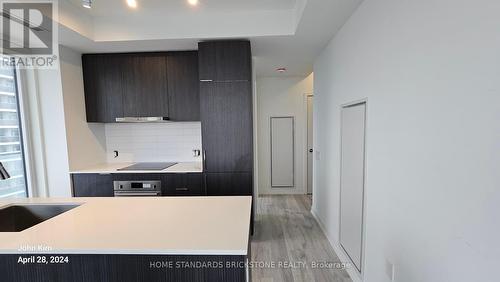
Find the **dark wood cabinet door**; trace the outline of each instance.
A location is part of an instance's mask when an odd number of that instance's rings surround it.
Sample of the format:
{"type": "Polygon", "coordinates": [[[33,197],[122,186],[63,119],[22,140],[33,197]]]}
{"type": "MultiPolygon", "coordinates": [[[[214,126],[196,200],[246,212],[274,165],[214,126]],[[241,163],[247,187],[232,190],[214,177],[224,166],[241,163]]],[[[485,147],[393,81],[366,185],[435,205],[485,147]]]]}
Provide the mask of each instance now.
{"type": "Polygon", "coordinates": [[[84,82],[87,122],[114,122],[116,117],[123,117],[123,96],[122,57],[114,55],[83,55],[82,60],[83,76],[84,82]]]}
{"type": "Polygon", "coordinates": [[[198,45],[199,72],[199,77],[200,81],[212,81],[216,80],[216,42],[200,42],[198,45]]]}
{"type": "Polygon", "coordinates": [[[199,81],[198,74],[198,56],[196,51],[188,51],[184,52],[173,52],[169,53],[167,60],[168,98],[169,114],[170,119],[174,121],[199,121],[200,119],[199,81]]]}
{"type": "Polygon", "coordinates": [[[85,102],[86,114],[87,122],[100,122],[104,121],[106,103],[103,100],[105,96],[99,96],[99,88],[97,84],[97,80],[99,75],[99,66],[101,63],[98,57],[83,55],[82,60],[83,77],[85,96],[85,102]]]}
{"type": "Polygon", "coordinates": [[[251,82],[241,81],[239,82],[200,82],[200,101],[202,128],[202,138],[204,153],[204,171],[209,172],[251,172],[253,167],[253,142],[251,82]]]}
{"type": "Polygon", "coordinates": [[[251,81],[251,66],[250,41],[225,41],[217,44],[216,53],[216,80],[221,81],[232,81],[236,80],[251,81]]]}
{"type": "Polygon", "coordinates": [[[251,173],[205,173],[205,178],[206,192],[208,196],[220,196],[243,195],[252,195],[252,188],[253,182],[251,173]]]}
{"type": "Polygon", "coordinates": [[[125,117],[148,117],[152,116],[159,117],[168,117],[168,100],[167,77],[167,69],[166,56],[162,55],[144,54],[123,55],[123,78],[124,82],[123,91],[123,113],[125,117]]]}
{"type": "Polygon", "coordinates": [[[200,196],[205,195],[203,184],[203,177],[201,173],[171,173],[166,175],[166,180],[165,189],[161,191],[163,196],[200,196]]]}
{"type": "Polygon", "coordinates": [[[113,184],[113,178],[111,174],[72,174],[73,190],[73,197],[114,197],[113,184]]]}
{"type": "Polygon", "coordinates": [[[249,41],[232,40],[230,41],[222,41],[200,42],[199,47],[200,80],[225,81],[251,81],[251,47],[249,41]]]}

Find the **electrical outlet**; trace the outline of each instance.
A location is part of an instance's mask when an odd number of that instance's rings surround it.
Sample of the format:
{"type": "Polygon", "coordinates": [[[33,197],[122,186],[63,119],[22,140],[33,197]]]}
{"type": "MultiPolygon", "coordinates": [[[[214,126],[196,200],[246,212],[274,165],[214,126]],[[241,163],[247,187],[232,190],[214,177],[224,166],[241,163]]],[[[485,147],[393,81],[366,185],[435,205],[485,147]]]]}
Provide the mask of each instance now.
{"type": "Polygon", "coordinates": [[[200,149],[194,149],[192,150],[193,154],[193,157],[199,157],[201,153],[200,149]]]}
{"type": "Polygon", "coordinates": [[[390,280],[392,282],[396,281],[395,280],[395,265],[393,263],[386,259],[386,264],[385,268],[386,274],[390,280]]]}

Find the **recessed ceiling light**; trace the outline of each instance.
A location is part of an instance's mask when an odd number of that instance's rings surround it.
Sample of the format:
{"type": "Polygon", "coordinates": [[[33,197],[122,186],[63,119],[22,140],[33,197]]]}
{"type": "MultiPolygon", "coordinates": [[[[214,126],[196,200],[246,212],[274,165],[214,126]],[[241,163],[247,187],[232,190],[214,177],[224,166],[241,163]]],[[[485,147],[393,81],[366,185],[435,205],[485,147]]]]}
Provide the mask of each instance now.
{"type": "Polygon", "coordinates": [[[128,6],[132,8],[136,8],[137,6],[137,1],[135,0],[126,0],[128,6]]]}
{"type": "Polygon", "coordinates": [[[280,67],[275,70],[280,73],[284,73],[286,70],[286,68],[284,67],[280,67]]]}
{"type": "Polygon", "coordinates": [[[187,0],[190,5],[195,6],[198,4],[198,0],[187,0]]]}
{"type": "Polygon", "coordinates": [[[82,5],[85,9],[86,8],[90,9],[92,4],[92,1],[90,0],[82,0],[82,5]]]}

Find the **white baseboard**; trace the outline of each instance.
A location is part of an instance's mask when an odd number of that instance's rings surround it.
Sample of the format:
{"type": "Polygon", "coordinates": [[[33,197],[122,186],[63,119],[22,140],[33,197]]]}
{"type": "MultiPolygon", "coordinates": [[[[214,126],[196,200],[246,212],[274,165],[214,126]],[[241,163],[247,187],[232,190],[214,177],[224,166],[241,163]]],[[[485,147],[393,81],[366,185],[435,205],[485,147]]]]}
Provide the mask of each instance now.
{"type": "MultiPolygon", "coordinates": [[[[338,242],[333,241],[328,234],[328,233],[323,223],[317,215],[316,211],[314,209],[310,209],[313,216],[322,230],[327,239],[334,250],[334,251],[342,262],[349,262],[353,263],[351,261],[338,242]]],[[[351,267],[350,268],[346,268],[346,270],[353,282],[363,282],[363,280],[360,274],[355,267],[351,267]]]]}

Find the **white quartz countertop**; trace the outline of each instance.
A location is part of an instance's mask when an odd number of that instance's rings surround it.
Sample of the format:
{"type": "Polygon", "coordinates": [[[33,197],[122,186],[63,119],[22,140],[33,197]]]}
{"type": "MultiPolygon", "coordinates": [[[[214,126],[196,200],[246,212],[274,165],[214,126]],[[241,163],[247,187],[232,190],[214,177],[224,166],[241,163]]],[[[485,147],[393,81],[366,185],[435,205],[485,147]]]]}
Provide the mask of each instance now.
{"type": "Polygon", "coordinates": [[[64,204],[81,203],[80,206],[19,232],[0,232],[0,253],[11,253],[96,254],[142,254],[165,255],[247,255],[251,207],[251,196],[246,196],[222,197],[135,197],[113,198],[37,198],[0,200],[0,208],[15,204],[64,204]],[[37,251],[22,251],[26,246],[37,251]]]}
{"type": "Polygon", "coordinates": [[[70,173],[100,173],[104,174],[109,173],[197,173],[203,171],[202,164],[201,162],[180,162],[174,165],[163,170],[133,170],[119,171],[118,169],[126,167],[135,164],[130,162],[128,163],[105,163],[81,169],[72,170],[70,173]]]}

